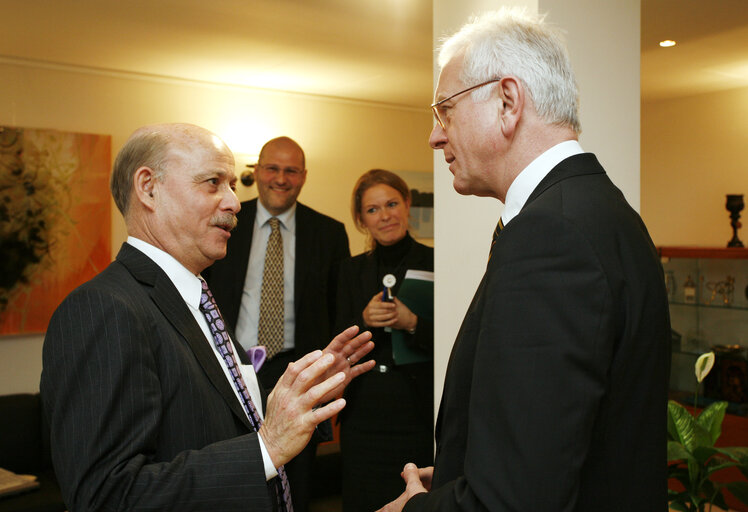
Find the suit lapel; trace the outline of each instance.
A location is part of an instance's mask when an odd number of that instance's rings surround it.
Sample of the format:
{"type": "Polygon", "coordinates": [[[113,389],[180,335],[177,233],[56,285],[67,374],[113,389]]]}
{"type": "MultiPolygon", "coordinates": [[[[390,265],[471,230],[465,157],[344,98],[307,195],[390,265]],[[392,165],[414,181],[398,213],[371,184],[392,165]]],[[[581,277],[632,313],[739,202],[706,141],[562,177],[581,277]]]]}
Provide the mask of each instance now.
{"type": "Polygon", "coordinates": [[[237,227],[235,231],[229,239],[227,246],[226,267],[235,272],[235,278],[231,280],[234,284],[231,294],[233,301],[240,302],[242,297],[242,291],[244,286],[252,242],[257,206],[257,198],[246,203],[237,215],[237,227]]]}
{"type": "Polygon", "coordinates": [[[234,329],[237,324],[249,260],[255,220],[257,199],[242,204],[242,208],[237,215],[237,226],[232,232],[227,245],[227,253],[225,258],[217,262],[203,272],[219,305],[226,324],[234,329]]]}
{"type": "Polygon", "coordinates": [[[378,278],[378,271],[379,271],[376,257],[373,252],[366,255],[366,260],[361,273],[360,276],[359,286],[361,290],[368,290],[372,282],[376,283],[380,292],[383,290],[383,284],[378,278]]]}
{"type": "Polygon", "coordinates": [[[297,203],[295,212],[296,220],[295,264],[294,275],[294,307],[297,326],[301,301],[300,296],[301,291],[304,290],[305,282],[311,269],[317,267],[316,262],[309,261],[312,257],[311,250],[314,235],[313,230],[309,224],[310,218],[309,213],[304,205],[297,203]]]}
{"type": "Polygon", "coordinates": [[[172,282],[159,266],[144,254],[128,244],[124,244],[117,258],[132,274],[140,283],[149,288],[149,294],[155,304],[174,328],[187,343],[209,379],[214,386],[240,420],[251,430],[251,426],[248,419],[203,332],[172,282]]]}

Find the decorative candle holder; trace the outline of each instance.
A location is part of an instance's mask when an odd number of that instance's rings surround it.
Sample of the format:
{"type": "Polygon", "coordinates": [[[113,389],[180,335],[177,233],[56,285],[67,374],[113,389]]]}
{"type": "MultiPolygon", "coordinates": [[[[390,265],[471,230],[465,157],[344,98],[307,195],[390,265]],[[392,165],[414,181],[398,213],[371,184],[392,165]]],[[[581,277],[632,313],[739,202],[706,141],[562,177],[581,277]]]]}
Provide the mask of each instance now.
{"type": "Polygon", "coordinates": [[[744,208],[743,194],[726,194],[726,209],[730,212],[731,226],[733,230],[733,238],[728,242],[727,247],[744,247],[743,243],[740,240],[737,235],[737,231],[741,224],[739,221],[740,213],[744,208]]]}

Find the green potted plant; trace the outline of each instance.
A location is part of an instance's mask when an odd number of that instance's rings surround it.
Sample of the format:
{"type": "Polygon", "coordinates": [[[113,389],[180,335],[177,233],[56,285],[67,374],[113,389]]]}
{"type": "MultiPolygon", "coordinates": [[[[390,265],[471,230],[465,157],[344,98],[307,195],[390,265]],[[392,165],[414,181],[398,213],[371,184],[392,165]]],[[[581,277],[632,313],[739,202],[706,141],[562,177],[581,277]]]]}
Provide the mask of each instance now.
{"type": "Polygon", "coordinates": [[[698,413],[696,407],[699,386],[714,365],[715,355],[713,351],[700,356],[695,363],[695,372],[697,380],[694,407],[695,416],[680,404],[672,400],[668,401],[668,477],[678,480],[684,486],[684,491],[679,492],[668,489],[670,509],[680,511],[696,511],[703,512],[711,509],[713,504],[723,509],[728,510],[722,490],[727,489],[738,499],[748,505],[748,481],[739,481],[727,483],[714,482],[711,478],[718,471],[731,467],[738,467],[743,475],[748,479],[748,447],[718,448],[714,446],[721,433],[722,424],[728,404],[724,401],[713,403],[698,413]]]}

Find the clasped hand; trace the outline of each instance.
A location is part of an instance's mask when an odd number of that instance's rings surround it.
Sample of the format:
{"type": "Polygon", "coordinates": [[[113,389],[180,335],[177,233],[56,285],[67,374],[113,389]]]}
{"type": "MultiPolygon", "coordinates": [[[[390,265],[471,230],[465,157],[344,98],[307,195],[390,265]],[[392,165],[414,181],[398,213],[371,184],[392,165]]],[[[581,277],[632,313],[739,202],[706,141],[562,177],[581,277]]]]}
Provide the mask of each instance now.
{"type": "Polygon", "coordinates": [[[265,418],[259,432],[275,468],[285,464],[306,446],[316,426],[339,412],[345,405],[345,400],[340,397],[346,385],[354,378],[371,369],[376,363],[372,360],[359,364],[355,364],[372,350],[371,333],[366,331],[357,335],[359,327],[353,326],[336,336],[325,349],[312,352],[289,364],[268,398],[265,418]]]}
{"type": "Polygon", "coordinates": [[[380,292],[372,297],[363,312],[362,316],[367,326],[372,327],[391,327],[396,329],[409,330],[415,329],[417,324],[417,316],[403,303],[396,297],[390,302],[382,300],[382,293],[380,292]]]}
{"type": "Polygon", "coordinates": [[[431,489],[431,482],[433,474],[433,466],[422,468],[418,468],[414,463],[408,463],[405,466],[401,475],[406,484],[405,492],[396,499],[383,507],[378,512],[400,512],[408,501],[416,494],[427,492],[431,489]]]}

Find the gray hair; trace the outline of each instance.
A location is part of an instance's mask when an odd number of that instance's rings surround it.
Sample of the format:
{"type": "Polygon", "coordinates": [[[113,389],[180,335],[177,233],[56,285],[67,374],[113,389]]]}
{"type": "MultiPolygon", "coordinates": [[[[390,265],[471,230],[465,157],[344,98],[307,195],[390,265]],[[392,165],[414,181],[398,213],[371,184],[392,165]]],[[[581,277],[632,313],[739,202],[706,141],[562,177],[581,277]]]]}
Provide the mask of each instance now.
{"type": "Polygon", "coordinates": [[[147,127],[138,130],[128,139],[116,157],[110,181],[110,189],[116,205],[126,219],[133,187],[133,179],[136,170],[142,167],[149,167],[154,171],[156,179],[162,179],[169,156],[170,138],[166,132],[155,127],[147,127]]]}
{"type": "MultiPolygon", "coordinates": [[[[490,12],[473,18],[454,35],[445,40],[441,48],[438,61],[441,69],[456,55],[465,54],[460,78],[466,86],[473,85],[495,78],[514,76],[523,84],[539,116],[548,123],[571,127],[576,133],[580,133],[578,88],[561,32],[545,22],[545,16],[529,14],[525,9],[504,7],[499,10],[490,12]]],[[[488,88],[479,88],[472,92],[474,101],[485,101],[490,93],[488,88]]]]}

